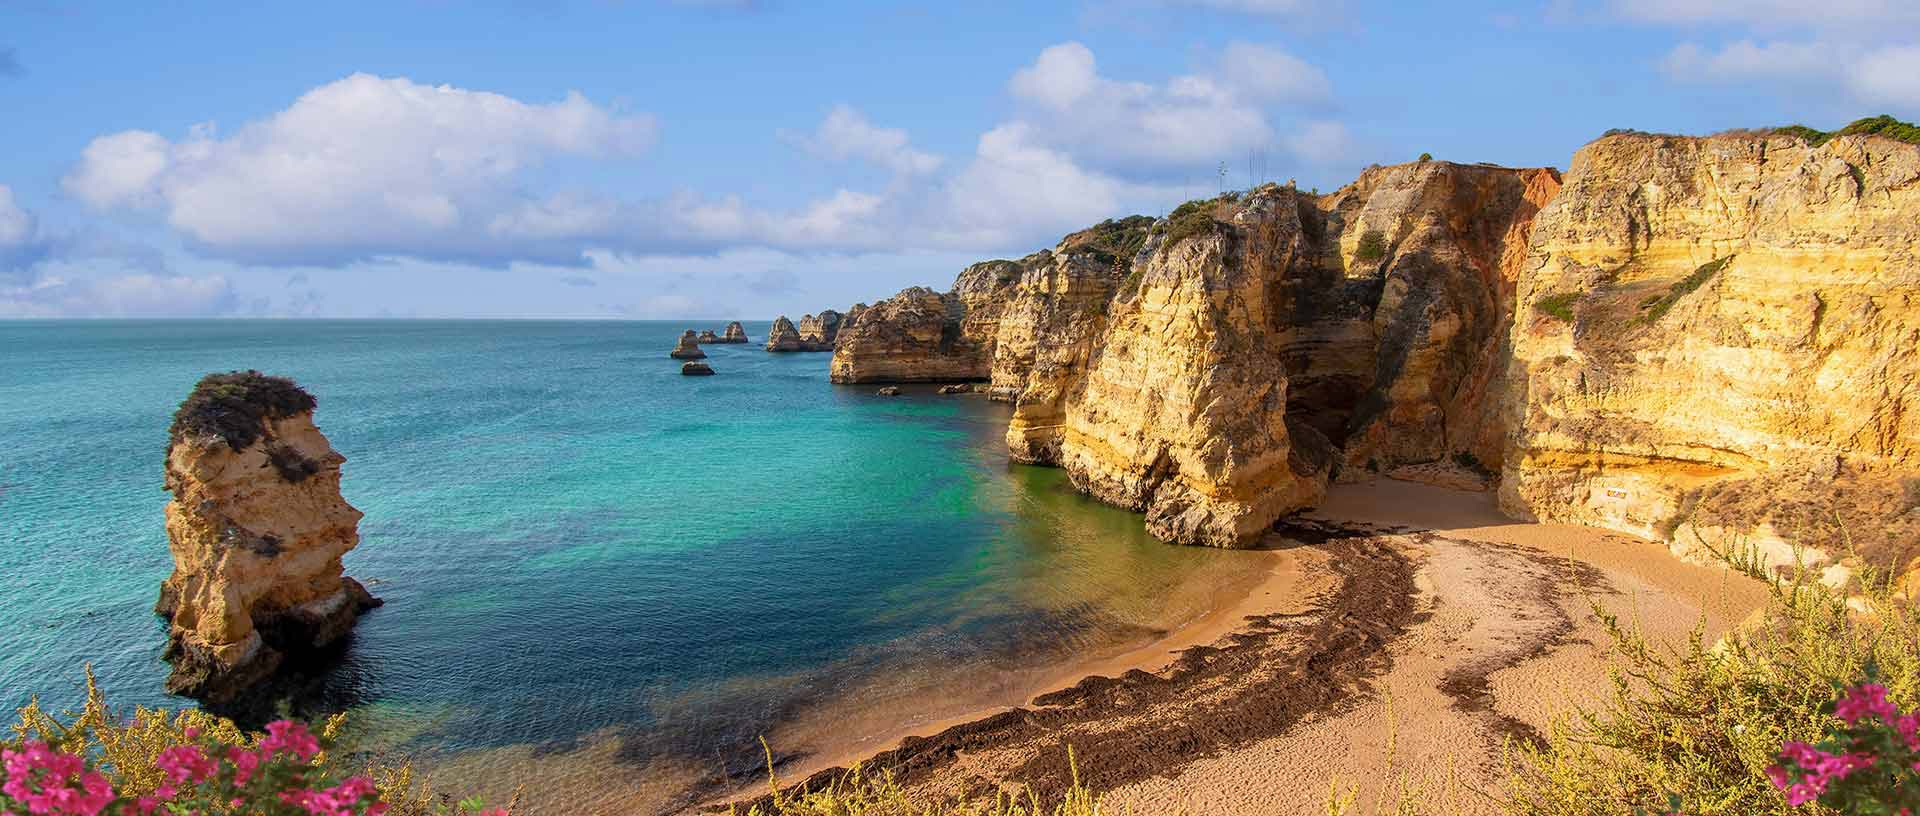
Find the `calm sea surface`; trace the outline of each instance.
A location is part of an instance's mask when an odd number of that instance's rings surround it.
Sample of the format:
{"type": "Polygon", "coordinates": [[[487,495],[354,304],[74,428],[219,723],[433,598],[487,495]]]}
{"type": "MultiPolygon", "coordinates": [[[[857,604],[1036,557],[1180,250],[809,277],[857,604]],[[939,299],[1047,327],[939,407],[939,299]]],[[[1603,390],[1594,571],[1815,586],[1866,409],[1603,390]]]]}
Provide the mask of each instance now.
{"type": "Polygon", "coordinates": [[[1008,464],[1002,439],[1007,409],[979,398],[914,393],[891,399],[825,382],[829,354],[767,354],[756,344],[706,347],[717,377],[686,378],[666,355],[683,322],[221,322],[0,322],[0,704],[74,703],[88,662],[117,704],[186,705],[162,692],[164,627],[150,609],[169,568],[160,469],[171,411],[201,374],[245,367],[293,377],[318,397],[317,423],[344,455],[345,498],[367,514],[346,569],[388,603],[362,620],[345,659],[324,683],[325,704],[349,710],[361,745],[408,752],[444,769],[442,782],[499,791],[564,766],[613,803],[652,803],[697,774],[752,761],[762,734],[797,754],[868,736],[900,719],[947,717],[979,706],[1015,702],[1022,682],[1051,665],[1137,644],[1202,613],[1260,566],[1233,554],[1163,545],[1144,535],[1139,518],[1074,495],[1060,471],[1008,464]]]}

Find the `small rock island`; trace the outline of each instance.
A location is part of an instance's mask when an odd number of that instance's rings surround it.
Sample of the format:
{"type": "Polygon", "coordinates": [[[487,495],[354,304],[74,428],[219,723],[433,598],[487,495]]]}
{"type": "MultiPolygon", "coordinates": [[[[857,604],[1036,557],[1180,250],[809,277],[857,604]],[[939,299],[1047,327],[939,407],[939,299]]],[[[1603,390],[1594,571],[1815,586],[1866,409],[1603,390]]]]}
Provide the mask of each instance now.
{"type": "Polygon", "coordinates": [[[675,347],[670,353],[670,358],[685,360],[696,360],[705,358],[706,354],[699,346],[698,338],[692,329],[687,329],[679,338],[675,347]]]}
{"type": "Polygon", "coordinates": [[[340,494],[341,465],[345,460],[312,422],[316,399],[289,379],[245,371],[209,375],[201,380],[174,415],[165,467],[165,487],[174,495],[164,511],[174,570],[162,585],[156,612],[170,621],[170,640],[164,656],[174,665],[166,690],[215,704],[235,702],[274,676],[289,659],[312,655],[345,639],[362,613],[381,604],[359,582],[343,575],[342,555],[359,544],[357,525],[363,515],[340,494]]]}

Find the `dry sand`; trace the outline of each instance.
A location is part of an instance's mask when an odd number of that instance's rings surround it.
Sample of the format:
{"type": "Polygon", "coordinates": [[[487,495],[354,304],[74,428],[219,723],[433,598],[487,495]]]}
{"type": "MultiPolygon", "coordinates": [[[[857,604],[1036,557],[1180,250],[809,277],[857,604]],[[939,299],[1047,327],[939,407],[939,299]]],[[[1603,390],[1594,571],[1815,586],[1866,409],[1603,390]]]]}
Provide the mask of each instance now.
{"type": "MultiPolygon", "coordinates": [[[[1273,576],[1239,602],[1144,649],[1061,670],[1086,679],[1020,706],[979,712],[979,716],[922,725],[896,749],[868,757],[865,767],[889,769],[926,797],[977,796],[1017,782],[1051,794],[1069,782],[1064,746],[1073,745],[1082,781],[1106,793],[1117,811],[1144,814],[1323,814],[1331,789],[1349,790],[1365,812],[1389,801],[1396,791],[1419,788],[1450,800],[1452,813],[1490,812],[1503,741],[1534,738],[1573,705],[1598,700],[1610,690],[1603,649],[1608,640],[1592,607],[1635,621],[1652,637],[1677,642],[1700,622],[1715,636],[1765,602],[1765,588],[1724,568],[1683,564],[1659,544],[1576,526],[1515,523],[1496,512],[1492,495],[1391,480],[1335,487],[1322,507],[1269,539],[1273,576]]],[[[827,767],[806,781],[818,786],[841,770],[827,767]]]]}
{"type": "Polygon", "coordinates": [[[1388,648],[1393,665],[1362,704],[1344,712],[1308,718],[1280,736],[1204,758],[1169,774],[1112,790],[1112,803],[1139,813],[1238,814],[1323,814],[1331,787],[1347,788],[1365,812],[1384,811],[1398,791],[1419,789],[1450,800],[1450,813],[1491,812],[1502,740],[1548,729],[1553,719],[1575,705],[1601,700],[1611,690],[1603,649],[1608,642],[1592,604],[1638,624],[1653,638],[1679,643],[1702,620],[1713,638],[1766,602],[1765,587],[1726,569],[1682,563],[1662,545],[1585,527],[1516,523],[1497,513],[1491,496],[1386,480],[1372,484],[1337,486],[1314,518],[1410,527],[1426,534],[1393,537],[1417,557],[1420,621],[1388,648]]]}

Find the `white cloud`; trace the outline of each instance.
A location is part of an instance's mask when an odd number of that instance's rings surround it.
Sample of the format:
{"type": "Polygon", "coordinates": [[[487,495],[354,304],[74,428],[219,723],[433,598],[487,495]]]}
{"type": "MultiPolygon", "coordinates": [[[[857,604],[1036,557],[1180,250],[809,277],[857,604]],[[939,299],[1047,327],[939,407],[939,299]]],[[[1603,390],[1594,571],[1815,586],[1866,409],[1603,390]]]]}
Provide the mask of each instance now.
{"type": "MultiPolygon", "coordinates": [[[[527,243],[522,233],[492,229],[529,207],[563,207],[565,202],[544,204],[527,190],[527,170],[555,156],[617,157],[635,155],[652,144],[656,128],[651,116],[617,114],[574,93],[555,103],[530,104],[497,94],[357,74],[307,92],[286,109],[221,139],[205,126],[178,143],[149,132],[129,131],[95,139],[63,183],[69,193],[99,208],[152,208],[199,248],[211,254],[264,263],[333,263],[388,254],[465,258],[484,261],[526,256],[578,257],[577,242],[527,243]]],[[[554,235],[552,219],[542,225],[548,238],[577,237],[554,235]]]]}
{"type": "Polygon", "coordinates": [[[1662,70],[1677,81],[1732,83],[1759,82],[1813,85],[1829,95],[1836,88],[1861,103],[1891,106],[1908,111],[1920,110],[1920,46],[1896,45],[1875,47],[1827,40],[1757,42],[1742,39],[1714,49],[1689,42],[1674,47],[1662,61],[1662,70]]]}
{"type": "Polygon", "coordinates": [[[1877,24],[1920,19],[1920,5],[1907,0],[1824,0],[1817,2],[1802,0],[1615,0],[1616,10],[1626,18],[1658,23],[1731,23],[1770,28],[1805,25],[1826,26],[1866,23],[1877,24]]]}
{"type": "Polygon", "coordinates": [[[1033,63],[1016,72],[1009,84],[1010,93],[1023,104],[1022,117],[1050,144],[1111,171],[1152,176],[1173,167],[1191,167],[1239,159],[1248,149],[1265,148],[1276,140],[1276,129],[1269,121],[1265,103],[1322,101],[1331,91],[1323,72],[1281,51],[1247,44],[1230,45],[1215,71],[1174,77],[1162,84],[1114,80],[1100,75],[1092,51],[1076,41],[1047,47],[1033,63]]]}
{"type": "Polygon", "coordinates": [[[1867,101],[1900,106],[1908,110],[1920,110],[1920,46],[1909,45],[1885,48],[1870,52],[1852,65],[1850,79],[1855,93],[1867,101]]]}
{"type": "Polygon", "coordinates": [[[34,216],[17,205],[10,187],[6,185],[0,185],[0,247],[20,246],[26,243],[36,233],[36,222],[34,216]]]}
{"type": "Polygon", "coordinates": [[[227,279],[221,276],[194,277],[137,274],[95,279],[68,279],[56,276],[48,276],[30,285],[10,287],[0,286],[0,317],[28,318],[37,317],[157,317],[208,316],[232,313],[236,305],[236,296],[227,279]]]}
{"type": "Polygon", "coordinates": [[[1332,97],[1331,83],[1321,69],[1279,49],[1254,44],[1235,42],[1226,47],[1220,61],[1219,71],[1225,81],[1240,89],[1252,98],[1299,104],[1322,104],[1332,97]]]}
{"type": "Polygon", "coordinates": [[[782,134],[790,141],[816,156],[837,161],[855,159],[867,161],[902,175],[920,175],[934,172],[943,163],[940,156],[913,149],[906,130],[876,127],[861,112],[843,103],[834,107],[812,134],[782,134]]]}
{"type": "Polygon", "coordinates": [[[1347,158],[1352,139],[1346,127],[1338,121],[1326,120],[1305,122],[1299,129],[1289,135],[1287,141],[1289,149],[1311,161],[1324,164],[1336,162],[1347,158]]]}

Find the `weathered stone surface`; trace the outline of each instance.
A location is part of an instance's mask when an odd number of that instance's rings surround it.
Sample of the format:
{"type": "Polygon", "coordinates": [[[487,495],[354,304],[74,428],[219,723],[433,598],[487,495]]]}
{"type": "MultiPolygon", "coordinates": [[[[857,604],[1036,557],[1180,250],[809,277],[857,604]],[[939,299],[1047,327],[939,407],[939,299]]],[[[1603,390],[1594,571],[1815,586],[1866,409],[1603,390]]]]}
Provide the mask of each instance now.
{"type": "Polygon", "coordinates": [[[765,345],[765,350],[769,352],[797,352],[806,350],[805,345],[793,324],[785,315],[780,315],[769,330],[768,338],[765,345]]]}
{"type": "Polygon", "coordinates": [[[803,344],[811,351],[829,351],[833,349],[843,322],[842,314],[828,308],[817,315],[805,315],[798,325],[797,331],[803,344]]]}
{"type": "Polygon", "coordinates": [[[913,287],[861,311],[856,323],[842,329],[830,371],[830,378],[835,383],[922,382],[989,379],[991,371],[994,343],[1010,290],[1022,271],[1018,262],[1000,260],[972,264],[958,276],[953,291],[942,295],[924,287],[913,287]]]}
{"type": "Polygon", "coordinates": [[[1056,462],[1066,401],[1082,382],[1093,347],[1106,330],[1109,304],[1132,268],[1154,220],[1143,215],[1111,221],[1067,236],[1051,251],[1031,256],[1023,263],[1024,273],[1001,320],[993,362],[990,397],[1016,403],[1007,434],[1010,453],[1017,462],[1056,462]]]}
{"type": "Polygon", "coordinates": [[[688,329],[678,338],[675,348],[671,351],[669,356],[675,359],[690,360],[701,359],[706,356],[705,352],[699,348],[699,340],[694,330],[688,329]]]}
{"type": "Polygon", "coordinates": [[[1205,225],[1188,234],[1155,234],[1136,270],[1138,274],[1111,304],[1109,325],[1089,363],[1084,383],[1066,402],[1057,463],[1066,469],[1075,486],[1105,501],[1147,513],[1148,529],[1163,540],[1234,547],[1261,535],[1280,515],[1314,504],[1322,494],[1332,458],[1325,442],[1313,429],[1287,421],[1286,328],[1275,282],[1291,265],[1316,261],[1300,212],[1312,207],[1291,188],[1268,186],[1243,203],[1208,204],[1198,219],[1205,225]]]}
{"type": "Polygon", "coordinates": [[[721,338],[715,342],[724,343],[748,343],[749,339],[741,323],[736,320],[728,323],[721,338]]]}
{"type": "Polygon", "coordinates": [[[703,330],[698,334],[697,341],[701,344],[710,344],[723,342],[720,336],[711,330],[703,330]]]}
{"type": "Polygon", "coordinates": [[[690,361],[682,364],[681,373],[686,376],[712,376],[715,372],[708,363],[697,361],[690,361]]]}
{"type": "MultiPolygon", "coordinates": [[[[1503,509],[1523,517],[1596,525],[1671,541],[1680,550],[1747,542],[1782,560],[1790,544],[1838,548],[1836,515],[1852,537],[1898,535],[1910,516],[1904,487],[1920,470],[1920,146],[1875,137],[1846,136],[1814,148],[1795,136],[1742,134],[1697,138],[1618,134],[1594,141],[1576,154],[1560,195],[1537,216],[1512,333],[1513,360],[1506,395],[1513,435],[1500,490],[1503,509]],[[1556,318],[1542,304],[1557,306],[1572,320],[1556,318]],[[1811,488],[1845,482],[1846,492],[1811,488]]],[[[1905,540],[1871,544],[1871,558],[1897,568],[1916,555],[1911,534],[1905,540]]]]}
{"type": "Polygon", "coordinates": [[[313,399],[287,380],[247,372],[212,376],[202,381],[177,415],[165,467],[165,484],[173,497],[166,507],[166,525],[175,569],[162,585],[156,612],[170,620],[170,643],[165,655],[174,667],[167,690],[218,704],[236,701],[275,675],[287,658],[305,657],[346,637],[360,613],[379,604],[358,582],[343,576],[341,555],[357,546],[359,513],[340,493],[340,467],[344,460],[312,422],[313,399]]]}
{"type": "Polygon", "coordinates": [[[896,386],[885,386],[876,390],[875,394],[879,396],[899,396],[902,392],[900,388],[896,386]]]}

